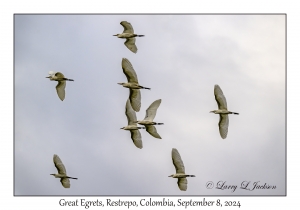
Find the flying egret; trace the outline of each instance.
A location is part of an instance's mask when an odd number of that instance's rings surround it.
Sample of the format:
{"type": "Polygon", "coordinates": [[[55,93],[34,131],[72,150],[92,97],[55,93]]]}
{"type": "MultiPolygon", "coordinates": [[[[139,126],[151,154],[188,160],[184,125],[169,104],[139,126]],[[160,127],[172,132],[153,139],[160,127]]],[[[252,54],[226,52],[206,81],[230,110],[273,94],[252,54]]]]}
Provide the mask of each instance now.
{"type": "Polygon", "coordinates": [[[132,26],[129,22],[125,21],[123,21],[120,23],[124,28],[124,30],[122,34],[117,34],[112,36],[118,36],[116,37],[126,39],[126,42],[124,43],[127,48],[134,53],[138,52],[137,51],[137,48],[135,44],[135,37],[142,37],[145,35],[140,35],[134,34],[134,31],[132,26]]]}
{"type": "Polygon", "coordinates": [[[146,87],[140,86],[138,83],[138,79],[135,70],[134,70],[132,65],[128,59],[124,58],[122,60],[122,67],[123,71],[127,78],[128,82],[129,83],[119,83],[117,84],[121,85],[126,88],[129,88],[130,92],[130,93],[129,97],[132,108],[137,112],[140,110],[141,104],[141,96],[139,88],[140,89],[149,89],[149,90],[151,89],[146,87]]]}
{"type": "Polygon", "coordinates": [[[139,130],[137,129],[146,129],[143,127],[138,127],[136,122],[137,120],[135,111],[132,108],[129,99],[128,99],[126,103],[126,106],[125,113],[127,117],[128,121],[128,125],[124,127],[120,128],[124,130],[129,130],[131,133],[131,138],[136,147],[142,149],[143,147],[142,142],[142,138],[139,130]]]}
{"type": "Polygon", "coordinates": [[[174,165],[176,169],[176,174],[173,174],[168,177],[178,178],[178,183],[177,181],[178,186],[181,191],[186,191],[187,189],[187,182],[188,184],[186,177],[195,177],[195,175],[189,175],[185,174],[185,168],[183,162],[179,153],[177,149],[175,148],[173,148],[172,151],[172,160],[174,165]]]}
{"type": "Polygon", "coordinates": [[[146,115],[144,119],[145,120],[140,121],[136,121],[138,124],[143,125],[146,127],[146,131],[151,135],[156,138],[162,139],[161,138],[159,134],[158,134],[154,125],[163,125],[163,123],[159,123],[153,122],[154,117],[155,118],[157,110],[160,105],[161,101],[161,99],[158,99],[151,104],[146,111],[146,115]]]}
{"type": "Polygon", "coordinates": [[[57,93],[59,97],[62,101],[65,99],[65,93],[66,81],[75,81],[72,79],[65,78],[63,74],[59,72],[57,72],[49,71],[49,76],[45,78],[50,78],[51,81],[58,81],[58,83],[56,87],[57,93]]]}
{"type": "Polygon", "coordinates": [[[52,175],[56,178],[60,178],[60,182],[61,182],[64,188],[70,188],[70,183],[69,179],[78,179],[76,178],[75,178],[67,176],[65,167],[58,155],[54,154],[53,159],[54,164],[58,171],[58,174],[49,174],[52,175]]]}
{"type": "Polygon", "coordinates": [[[219,131],[222,138],[223,139],[225,139],[227,137],[229,122],[228,114],[234,114],[239,115],[239,113],[233,112],[227,110],[227,104],[226,99],[219,85],[215,85],[214,88],[214,92],[215,98],[217,102],[218,106],[218,110],[214,110],[209,112],[212,113],[218,114],[220,115],[219,124],[219,131]]]}

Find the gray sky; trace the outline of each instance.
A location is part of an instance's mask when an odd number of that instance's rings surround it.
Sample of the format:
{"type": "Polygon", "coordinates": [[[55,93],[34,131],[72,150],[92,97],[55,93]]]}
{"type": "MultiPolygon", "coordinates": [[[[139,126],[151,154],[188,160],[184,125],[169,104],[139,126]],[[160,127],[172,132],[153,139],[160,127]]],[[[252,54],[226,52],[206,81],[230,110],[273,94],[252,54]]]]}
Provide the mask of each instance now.
{"type": "Polygon", "coordinates": [[[281,15],[137,15],[15,15],[15,195],[281,195],[285,193],[285,16],[281,15]],[[125,104],[130,91],[120,86],[117,82],[127,82],[121,67],[122,58],[129,59],[137,73],[140,85],[151,87],[151,91],[141,89],[142,99],[141,111],[137,113],[137,119],[143,119],[147,108],[155,100],[162,99],[155,120],[165,124],[156,127],[162,139],[155,139],[144,130],[141,130],[144,148],[140,150],[133,145],[129,132],[119,129],[127,124],[125,113],[125,104]],[[213,93],[215,83],[221,87],[227,100],[229,110],[240,113],[240,115],[229,116],[229,129],[227,139],[221,139],[218,129],[219,116],[208,112],[218,108],[213,93]],[[171,148],[177,148],[185,165],[186,173],[196,175],[196,178],[188,178],[188,188],[186,192],[182,192],[178,189],[177,180],[167,177],[175,172],[171,157],[171,148]],[[259,190],[249,191],[238,189],[233,193],[229,190],[205,189],[208,181],[214,182],[225,181],[227,185],[240,185],[244,181],[265,183],[276,186],[276,190],[259,190]],[[136,33],[146,35],[135,42],[139,50],[136,55],[125,47],[123,39],[119,39],[111,35],[123,32],[123,28],[119,23],[124,20],[130,22],[136,33]],[[52,160],[53,154],[58,154],[65,165],[69,176],[78,177],[78,180],[71,180],[71,189],[64,189],[59,181],[49,174],[57,172],[52,160]],[[65,100],[60,102],[55,89],[56,83],[45,78],[50,70],[62,72],[66,77],[76,81],[67,83],[65,100]]]}

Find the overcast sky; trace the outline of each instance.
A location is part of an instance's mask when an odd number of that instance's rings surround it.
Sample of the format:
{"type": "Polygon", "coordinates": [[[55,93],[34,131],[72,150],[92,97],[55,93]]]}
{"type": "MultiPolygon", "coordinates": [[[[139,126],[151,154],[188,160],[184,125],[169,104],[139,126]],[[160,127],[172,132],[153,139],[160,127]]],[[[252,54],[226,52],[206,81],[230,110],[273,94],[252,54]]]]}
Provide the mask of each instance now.
{"type": "Polygon", "coordinates": [[[15,146],[14,191],[15,195],[285,195],[285,180],[285,15],[18,15],[14,15],[15,113],[15,146]],[[151,90],[141,90],[142,100],[141,110],[136,113],[138,119],[143,119],[147,108],[154,100],[163,99],[154,120],[165,123],[156,127],[162,139],[156,139],[141,129],[143,149],[137,149],[131,141],[130,132],[119,129],[127,124],[125,105],[130,91],[116,83],[127,81],[121,67],[122,58],[127,58],[132,64],[137,74],[140,85],[151,88],[151,90]],[[229,117],[228,137],[224,140],[220,137],[218,126],[219,116],[208,112],[217,108],[214,93],[214,84],[220,85],[226,98],[229,110],[240,113],[229,117]],[[188,188],[186,192],[180,191],[177,185],[177,179],[167,177],[175,172],[171,157],[171,148],[177,148],[183,160],[187,174],[194,174],[196,178],[188,178],[188,188]],[[146,36],[135,39],[138,51],[135,55],[125,47],[124,40],[111,35],[123,32],[120,21],[127,21],[131,23],[136,33],[146,36]],[[78,177],[78,180],[71,180],[71,189],[62,188],[60,181],[49,174],[58,172],[53,163],[53,154],[58,154],[65,165],[69,176],[78,177]],[[50,70],[61,72],[67,77],[76,81],[67,83],[65,100],[61,101],[58,97],[55,88],[57,82],[45,78],[50,70]],[[272,190],[255,190],[251,191],[239,189],[243,181],[257,182],[277,187],[272,190]],[[207,189],[205,184],[209,181],[216,183],[222,181],[229,185],[238,185],[234,193],[230,190],[207,189]]]}

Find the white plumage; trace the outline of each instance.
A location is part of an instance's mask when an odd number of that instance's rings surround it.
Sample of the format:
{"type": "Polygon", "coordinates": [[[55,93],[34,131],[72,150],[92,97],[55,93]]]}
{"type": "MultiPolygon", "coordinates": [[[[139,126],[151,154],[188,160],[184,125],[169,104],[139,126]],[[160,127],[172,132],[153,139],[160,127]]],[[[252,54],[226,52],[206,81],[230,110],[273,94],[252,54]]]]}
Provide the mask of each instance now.
{"type": "Polygon", "coordinates": [[[173,174],[168,177],[178,178],[178,183],[177,181],[178,186],[181,191],[186,191],[187,189],[187,185],[188,183],[186,177],[195,177],[195,175],[189,175],[185,174],[185,168],[183,162],[179,153],[177,149],[175,148],[173,148],[172,151],[172,160],[176,170],[176,174],[173,174]]]}
{"type": "Polygon", "coordinates": [[[129,88],[130,90],[129,99],[132,107],[137,113],[140,109],[141,105],[141,94],[139,89],[149,89],[150,91],[150,88],[144,87],[139,85],[137,76],[135,70],[134,70],[132,65],[128,59],[124,58],[122,60],[122,66],[123,72],[127,78],[128,83],[119,83],[117,84],[121,85],[126,88],[129,88]]]}
{"type": "Polygon", "coordinates": [[[136,39],[134,38],[137,37],[142,37],[145,35],[140,35],[134,34],[134,31],[132,26],[129,22],[125,21],[122,21],[120,24],[123,26],[124,30],[122,34],[117,34],[112,36],[118,36],[116,37],[126,39],[125,43],[124,43],[127,48],[134,53],[138,52],[137,51],[137,48],[135,44],[136,39]]]}
{"type": "Polygon", "coordinates": [[[222,138],[224,139],[226,138],[228,133],[229,121],[228,114],[234,114],[238,115],[240,113],[232,112],[227,110],[227,102],[222,90],[221,89],[218,84],[214,86],[214,91],[215,99],[217,102],[218,106],[218,110],[214,110],[210,112],[213,113],[218,114],[220,115],[219,124],[219,131],[222,138]]]}
{"type": "Polygon", "coordinates": [[[58,155],[54,154],[53,159],[54,164],[58,171],[58,174],[49,174],[52,175],[56,178],[60,178],[60,181],[63,187],[66,188],[70,188],[70,183],[69,179],[71,178],[72,179],[78,179],[76,178],[75,178],[67,176],[67,173],[64,165],[58,155]]]}
{"type": "Polygon", "coordinates": [[[63,74],[59,72],[57,72],[49,71],[49,76],[45,78],[50,78],[51,81],[58,81],[58,83],[56,87],[57,93],[59,97],[62,101],[65,99],[65,93],[66,81],[75,81],[72,79],[65,78],[63,74]]]}
{"type": "Polygon", "coordinates": [[[128,121],[128,125],[120,129],[127,130],[129,130],[131,134],[131,138],[136,147],[141,149],[143,148],[142,139],[139,129],[145,129],[142,127],[138,127],[136,122],[137,120],[135,111],[132,108],[129,99],[128,99],[126,103],[125,112],[128,121]]]}
{"type": "Polygon", "coordinates": [[[155,126],[153,125],[161,125],[164,123],[159,123],[153,122],[154,117],[155,118],[157,110],[161,103],[161,99],[158,99],[151,104],[146,111],[146,115],[143,121],[137,121],[138,124],[143,125],[146,127],[146,131],[151,135],[156,138],[162,139],[161,138],[159,134],[158,134],[155,126]]]}

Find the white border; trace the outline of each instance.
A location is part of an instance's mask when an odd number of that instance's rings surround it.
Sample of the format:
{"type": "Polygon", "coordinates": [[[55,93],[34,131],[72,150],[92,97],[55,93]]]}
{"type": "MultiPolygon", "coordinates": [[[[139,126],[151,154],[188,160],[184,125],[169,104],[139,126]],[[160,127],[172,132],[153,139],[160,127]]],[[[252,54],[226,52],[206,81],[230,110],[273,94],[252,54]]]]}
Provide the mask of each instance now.
{"type": "MultiPolygon", "coordinates": [[[[298,197],[297,195],[299,184],[297,177],[299,177],[299,140],[296,131],[298,128],[296,118],[299,114],[298,101],[297,96],[299,96],[298,90],[300,90],[298,77],[300,69],[299,66],[299,33],[300,19],[298,5],[295,1],[269,1],[265,0],[255,1],[240,1],[236,0],[230,1],[221,0],[201,1],[161,1],[154,0],[146,2],[129,0],[123,1],[110,0],[110,1],[64,1],[59,0],[45,1],[37,1],[33,0],[21,1],[9,1],[5,0],[1,2],[1,16],[0,20],[1,28],[0,51],[1,63],[0,61],[2,75],[1,82],[1,107],[0,111],[1,133],[1,144],[0,149],[1,153],[1,166],[2,166],[0,183],[1,205],[6,209],[47,209],[60,208],[58,203],[61,197],[14,197],[13,194],[13,14],[16,13],[287,13],[287,19],[288,57],[287,64],[288,68],[287,77],[287,126],[287,146],[288,152],[287,157],[288,161],[287,182],[287,197],[218,197],[222,200],[240,200],[243,209],[252,209],[259,206],[263,209],[280,209],[297,205],[298,197]]],[[[122,197],[127,200],[135,200],[138,202],[143,197],[122,197]]],[[[207,200],[214,200],[219,199],[216,197],[206,197],[207,200]]],[[[96,200],[98,197],[84,197],[85,199],[96,200]]],[[[75,201],[77,197],[66,197],[75,201]]],[[[176,202],[177,197],[169,197],[176,202]]],[[[100,200],[105,200],[105,197],[99,197],[100,200]]],[[[69,209],[75,207],[62,207],[69,209]]],[[[90,207],[95,209],[100,207],[90,207]]]]}

